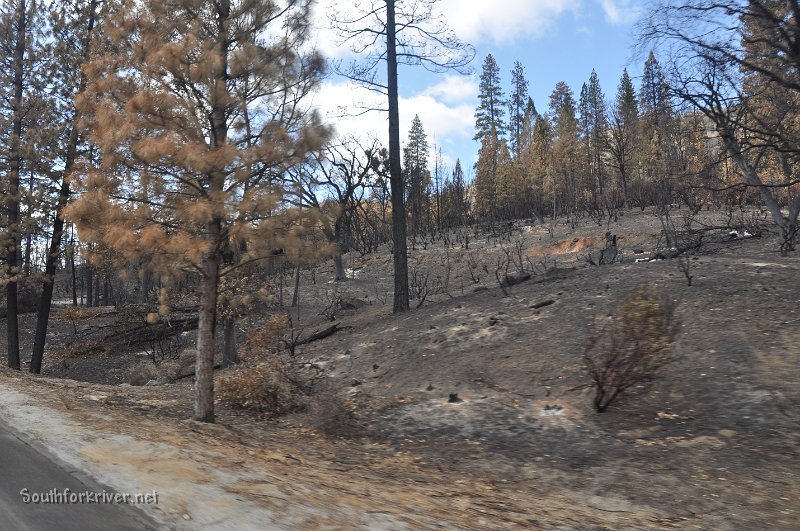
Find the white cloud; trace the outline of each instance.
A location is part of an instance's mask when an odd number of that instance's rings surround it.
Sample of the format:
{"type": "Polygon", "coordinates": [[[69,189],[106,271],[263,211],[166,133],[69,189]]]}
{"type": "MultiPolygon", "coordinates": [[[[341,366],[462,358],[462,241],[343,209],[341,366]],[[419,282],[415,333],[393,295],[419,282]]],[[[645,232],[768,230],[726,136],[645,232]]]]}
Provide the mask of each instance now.
{"type": "Polygon", "coordinates": [[[430,96],[422,94],[409,98],[400,98],[401,136],[405,136],[405,130],[410,128],[414,115],[418,115],[431,142],[434,136],[441,141],[451,137],[467,138],[472,136],[474,127],[474,104],[462,104],[451,106],[430,96]]]}
{"type": "MultiPolygon", "coordinates": [[[[474,44],[488,42],[507,44],[519,38],[542,36],[555,22],[562,15],[569,12],[578,13],[586,0],[440,0],[434,9],[444,14],[443,18],[461,40],[474,44]]],[[[339,58],[349,54],[349,45],[338,47],[334,44],[340,40],[331,28],[328,16],[332,9],[343,13],[356,11],[355,2],[351,3],[339,2],[335,0],[319,0],[314,9],[315,27],[313,39],[316,43],[318,49],[329,58],[339,58]]],[[[628,4],[630,0],[601,0],[604,5],[608,3],[613,10],[617,3],[628,4]]]]}
{"type": "Polygon", "coordinates": [[[309,40],[314,46],[327,59],[339,59],[351,55],[351,49],[349,44],[345,42],[343,43],[341,38],[333,28],[329,16],[335,11],[339,13],[355,12],[354,6],[350,3],[337,2],[336,0],[319,0],[312,6],[313,30],[309,40]]]}
{"type": "Polygon", "coordinates": [[[605,14],[606,20],[612,24],[629,24],[637,20],[641,12],[641,7],[636,0],[599,0],[605,14]]]}
{"type": "Polygon", "coordinates": [[[440,82],[427,88],[423,93],[434,98],[441,99],[443,102],[453,104],[453,103],[470,102],[477,103],[478,85],[474,77],[455,75],[446,75],[440,82]]]}
{"type": "Polygon", "coordinates": [[[581,0],[442,0],[439,5],[451,29],[455,31],[458,37],[468,42],[492,41],[496,43],[509,43],[520,37],[538,37],[544,34],[560,16],[567,12],[575,12],[580,6],[581,0]]]}
{"type": "Polygon", "coordinates": [[[328,82],[322,83],[314,98],[314,106],[319,109],[325,123],[334,127],[337,134],[344,135],[354,134],[358,136],[373,134],[383,140],[386,135],[383,131],[387,129],[387,114],[383,112],[365,110],[371,108],[385,108],[387,102],[385,97],[349,82],[328,82]]]}
{"type": "MultiPolygon", "coordinates": [[[[427,135],[430,148],[430,164],[434,161],[434,147],[441,148],[447,167],[454,163],[448,155],[448,149],[471,139],[474,131],[474,111],[477,98],[477,87],[473,78],[457,76],[447,76],[444,80],[408,97],[401,97],[399,102],[401,142],[404,146],[414,116],[419,115],[427,135]]],[[[360,138],[377,137],[384,145],[388,145],[388,114],[377,110],[362,112],[369,108],[377,109],[386,108],[386,97],[348,82],[325,82],[314,97],[314,106],[319,109],[325,122],[334,127],[337,135],[353,135],[360,138]]]]}

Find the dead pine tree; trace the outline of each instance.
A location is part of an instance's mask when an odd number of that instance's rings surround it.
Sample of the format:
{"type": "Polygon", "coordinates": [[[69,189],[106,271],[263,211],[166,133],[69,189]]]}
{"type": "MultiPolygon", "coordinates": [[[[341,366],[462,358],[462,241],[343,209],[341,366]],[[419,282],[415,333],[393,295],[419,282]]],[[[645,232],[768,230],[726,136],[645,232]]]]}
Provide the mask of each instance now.
{"type": "Polygon", "coordinates": [[[459,40],[447,26],[442,15],[434,11],[437,0],[371,0],[356,5],[354,10],[343,8],[329,13],[333,28],[342,39],[342,44],[349,43],[352,49],[360,57],[349,63],[334,63],[335,72],[354,82],[386,96],[388,104],[389,124],[389,168],[391,195],[394,274],[394,298],[393,311],[398,314],[409,310],[409,295],[405,193],[401,164],[398,83],[398,64],[420,66],[435,72],[450,70],[465,72],[474,55],[474,49],[459,40]],[[386,77],[380,74],[379,67],[385,63],[386,77]]]}
{"type": "Polygon", "coordinates": [[[80,175],[80,198],[67,208],[67,217],[75,221],[81,241],[100,242],[114,250],[121,264],[146,260],[148,268],[164,279],[189,272],[199,277],[199,296],[194,419],[214,422],[214,337],[220,280],[241,267],[270,257],[279,248],[291,259],[313,253],[304,249],[303,228],[316,224],[315,212],[304,210],[301,221],[295,210],[277,208],[281,193],[274,178],[322,147],[328,132],[302,102],[320,79],[324,61],[314,52],[301,52],[310,33],[311,2],[304,0],[223,0],[219,1],[179,0],[167,3],[147,0],[122,6],[103,21],[108,38],[105,48],[86,65],[87,87],[77,98],[78,109],[84,114],[90,140],[99,148],[102,162],[80,175]]]}

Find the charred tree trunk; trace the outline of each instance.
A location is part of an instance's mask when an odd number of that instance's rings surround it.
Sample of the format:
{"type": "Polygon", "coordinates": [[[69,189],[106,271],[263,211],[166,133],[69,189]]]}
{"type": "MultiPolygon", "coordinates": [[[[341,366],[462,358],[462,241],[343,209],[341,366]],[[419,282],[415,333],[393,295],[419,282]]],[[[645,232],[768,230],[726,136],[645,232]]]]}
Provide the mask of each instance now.
{"type": "Polygon", "coordinates": [[[227,367],[234,364],[238,363],[236,344],[235,317],[230,316],[223,319],[223,337],[224,341],[223,350],[223,367],[227,367]]]}
{"type": "Polygon", "coordinates": [[[335,269],[335,281],[343,281],[347,279],[346,272],[344,267],[342,254],[337,250],[333,258],[335,269]]]}
{"type": "Polygon", "coordinates": [[[328,242],[333,247],[333,254],[332,258],[334,263],[335,273],[335,281],[342,281],[346,280],[346,274],[343,262],[341,239],[343,218],[345,205],[339,204],[342,210],[332,227],[328,226],[323,227],[323,232],[328,242]]]}
{"type": "Polygon", "coordinates": [[[789,206],[789,216],[784,216],[778,202],[769,187],[765,186],[756,171],[743,156],[743,149],[734,135],[726,130],[723,139],[729,154],[742,172],[746,183],[756,188],[770,213],[781,234],[781,253],[784,255],[795,249],[798,232],[798,217],[800,213],[800,197],[796,198],[789,206]]]}
{"type": "Polygon", "coordinates": [[[92,307],[94,299],[94,284],[93,273],[92,268],[88,262],[84,262],[84,275],[86,291],[86,301],[85,303],[87,307],[92,307]]]}
{"type": "MultiPolygon", "coordinates": [[[[27,277],[30,275],[32,264],[31,266],[32,248],[32,230],[27,231],[23,263],[23,275],[27,277]]],[[[28,189],[33,191],[34,185],[34,175],[32,171],[30,174],[28,184],[28,189]]],[[[28,206],[27,213],[28,218],[31,218],[33,214],[31,206],[28,206]]]]}
{"type": "MultiPolygon", "coordinates": [[[[37,312],[36,326],[30,368],[31,373],[40,373],[46,339],[54,286],[64,229],[64,221],[62,213],[69,200],[70,190],[68,178],[73,169],[77,156],[79,137],[77,122],[78,118],[77,113],[73,118],[72,126],[70,130],[65,161],[65,166],[56,206],[51,239],[45,261],[45,278],[37,312]]],[[[88,5],[86,34],[83,44],[83,57],[88,59],[89,51],[89,44],[95,21],[95,15],[97,0],[92,0],[88,5]]],[[[76,282],[76,275],[74,259],[74,254],[70,254],[72,273],[72,286],[73,304],[77,305],[76,282]]],[[[91,278],[90,268],[87,268],[89,284],[89,300],[91,300],[91,278]]],[[[85,81],[82,77],[79,83],[79,91],[85,87],[85,81]]]]}
{"type": "Polygon", "coordinates": [[[18,314],[18,294],[19,260],[21,241],[19,224],[20,220],[20,197],[19,193],[21,164],[21,145],[23,114],[22,104],[23,100],[24,70],[27,19],[26,4],[25,0],[18,0],[15,14],[16,30],[13,61],[14,74],[13,99],[13,109],[10,162],[6,200],[7,204],[7,218],[9,238],[6,249],[6,260],[7,274],[10,280],[6,286],[6,306],[8,367],[20,370],[18,314]]]}
{"type": "MultiPolygon", "coordinates": [[[[53,231],[45,263],[45,281],[42,288],[42,293],[37,311],[36,327],[31,362],[29,370],[33,373],[40,373],[45,346],[57,266],[64,226],[62,211],[68,202],[69,194],[69,183],[64,177],[60,188],[55,219],[53,225],[53,231]]],[[[74,261],[73,263],[73,287],[74,285],[74,261]]],[[[74,134],[77,141],[77,129],[74,134]]],[[[73,161],[68,161],[69,165],[73,161]]],[[[73,149],[73,158],[75,153],[73,149]]]]}
{"type": "Polygon", "coordinates": [[[77,291],[77,278],[75,265],[74,248],[74,238],[73,241],[70,252],[69,257],[69,261],[71,273],[72,295],[72,302],[73,306],[78,306],[77,291]]]}
{"type": "Polygon", "coordinates": [[[294,283],[294,289],[291,307],[297,307],[299,304],[300,275],[300,265],[295,266],[294,283]]]}
{"type": "Polygon", "coordinates": [[[152,288],[152,274],[144,270],[140,277],[140,283],[139,302],[143,304],[147,303],[149,299],[149,294],[152,288]]]}
{"type": "Polygon", "coordinates": [[[394,296],[393,308],[394,314],[409,311],[409,294],[406,231],[406,214],[404,202],[404,190],[400,154],[399,111],[395,13],[395,0],[386,0],[387,10],[387,72],[389,119],[389,146],[393,236],[394,296]]]}
{"type": "Polygon", "coordinates": [[[102,272],[98,270],[94,275],[94,295],[93,306],[98,308],[101,304],[100,294],[101,292],[101,284],[102,272]]]}

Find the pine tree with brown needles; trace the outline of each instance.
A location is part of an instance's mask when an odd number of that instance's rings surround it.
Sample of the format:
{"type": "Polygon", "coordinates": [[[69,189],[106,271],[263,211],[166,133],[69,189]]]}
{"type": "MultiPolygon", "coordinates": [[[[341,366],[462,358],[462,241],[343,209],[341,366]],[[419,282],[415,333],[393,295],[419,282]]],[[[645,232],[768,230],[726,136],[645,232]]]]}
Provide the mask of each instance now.
{"type": "MultiPolygon", "coordinates": [[[[328,132],[302,102],[319,80],[324,63],[318,55],[299,53],[309,34],[310,0],[174,0],[166,1],[146,0],[124,6],[103,22],[109,38],[108,48],[85,66],[88,87],[76,99],[91,137],[101,151],[101,163],[81,176],[81,197],[68,208],[67,216],[76,222],[81,240],[102,243],[128,262],[146,261],[149,268],[165,280],[188,271],[198,276],[200,301],[196,366],[195,420],[214,421],[213,370],[215,354],[214,331],[220,279],[240,266],[268,257],[280,248],[290,257],[302,252],[301,224],[286,221],[293,211],[279,208],[281,192],[276,185],[280,174],[321,147],[328,132]]],[[[303,210],[302,220],[313,222],[313,215],[303,210]]]]}

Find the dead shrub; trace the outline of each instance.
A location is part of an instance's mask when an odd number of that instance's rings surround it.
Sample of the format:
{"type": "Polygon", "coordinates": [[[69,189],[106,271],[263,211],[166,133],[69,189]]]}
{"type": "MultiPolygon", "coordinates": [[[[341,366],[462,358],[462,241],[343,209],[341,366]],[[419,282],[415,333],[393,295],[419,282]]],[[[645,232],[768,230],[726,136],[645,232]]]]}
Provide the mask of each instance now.
{"type": "Polygon", "coordinates": [[[141,361],[128,367],[125,372],[123,377],[124,381],[134,386],[144,386],[150,381],[158,381],[159,377],[158,367],[148,361],[141,361]]]}
{"type": "Polygon", "coordinates": [[[247,331],[245,340],[238,353],[239,359],[244,362],[248,361],[255,362],[268,357],[277,353],[283,348],[284,344],[283,340],[291,330],[291,323],[288,317],[282,314],[275,314],[265,321],[261,327],[255,328],[247,331]]]}
{"type": "Polygon", "coordinates": [[[216,375],[215,386],[217,400],[222,404],[232,408],[254,410],[272,417],[304,409],[306,405],[306,396],[290,372],[290,367],[276,353],[259,359],[249,359],[216,375]]]}
{"type": "Polygon", "coordinates": [[[133,386],[143,386],[153,380],[159,384],[173,383],[181,376],[183,368],[178,360],[170,360],[162,362],[156,365],[149,361],[142,360],[130,366],[129,366],[123,374],[123,380],[133,386]]]}
{"type": "Polygon", "coordinates": [[[168,360],[159,363],[157,366],[157,370],[158,376],[157,381],[160,383],[173,383],[178,380],[182,373],[182,367],[179,360],[168,360]]]}
{"type": "Polygon", "coordinates": [[[186,348],[179,353],[178,359],[178,363],[181,370],[185,370],[189,368],[194,366],[196,361],[196,348],[186,348]]]}
{"type": "Polygon", "coordinates": [[[671,360],[672,346],[678,327],[674,314],[675,305],[653,289],[642,287],[631,292],[620,301],[616,311],[599,325],[589,328],[584,353],[584,360],[596,389],[594,405],[598,412],[603,412],[621,392],[655,376],[660,368],[671,360]]]}

